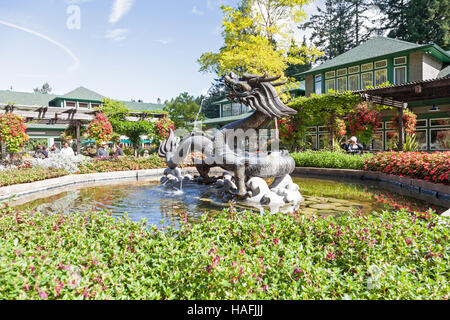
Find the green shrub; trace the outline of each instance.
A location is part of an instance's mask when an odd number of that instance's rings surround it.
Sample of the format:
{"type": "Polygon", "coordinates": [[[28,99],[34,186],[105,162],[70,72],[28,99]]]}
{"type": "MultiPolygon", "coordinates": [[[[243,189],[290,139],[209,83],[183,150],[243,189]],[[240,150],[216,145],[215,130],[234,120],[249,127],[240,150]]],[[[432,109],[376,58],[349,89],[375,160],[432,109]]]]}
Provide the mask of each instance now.
{"type": "Polygon", "coordinates": [[[306,151],[304,152],[291,154],[294,159],[297,167],[311,167],[326,168],[349,169],[364,170],[364,161],[374,156],[371,154],[355,155],[351,155],[344,153],[340,152],[326,151],[306,151]]]}
{"type": "Polygon", "coordinates": [[[70,173],[64,170],[60,169],[31,168],[21,168],[19,169],[14,169],[3,171],[0,170],[0,187],[18,184],[31,183],[31,182],[40,181],[53,178],[69,175],[70,173]]]}
{"type": "Polygon", "coordinates": [[[211,219],[204,214],[201,223],[190,225],[183,216],[181,229],[149,230],[145,224],[132,222],[124,218],[115,219],[105,212],[88,212],[84,214],[58,215],[31,214],[16,212],[9,208],[0,209],[0,299],[323,299],[447,299],[449,294],[448,273],[449,256],[448,247],[449,228],[447,222],[441,223],[438,216],[419,217],[402,211],[377,213],[367,217],[356,214],[349,214],[334,218],[307,217],[302,215],[238,213],[226,210],[211,219]]]}

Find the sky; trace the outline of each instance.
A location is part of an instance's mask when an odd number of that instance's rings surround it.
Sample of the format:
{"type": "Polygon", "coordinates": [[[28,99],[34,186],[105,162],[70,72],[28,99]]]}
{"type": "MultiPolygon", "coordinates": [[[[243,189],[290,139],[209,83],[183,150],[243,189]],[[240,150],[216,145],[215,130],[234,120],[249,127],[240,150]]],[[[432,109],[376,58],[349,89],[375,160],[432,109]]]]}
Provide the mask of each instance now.
{"type": "MultiPolygon", "coordinates": [[[[208,51],[218,52],[223,43],[220,33],[222,16],[220,4],[235,5],[238,0],[33,0],[0,0],[0,90],[9,90],[29,92],[47,82],[53,89],[52,93],[64,94],[80,86],[88,88],[110,98],[124,100],[142,100],[146,102],[156,102],[158,98],[163,102],[185,92],[195,96],[205,93],[216,75],[200,73],[197,61],[201,54],[208,51]]],[[[318,0],[305,8],[308,15],[312,15],[325,0],[318,0]]],[[[298,37],[302,37],[302,32],[297,32],[298,37]]]]}

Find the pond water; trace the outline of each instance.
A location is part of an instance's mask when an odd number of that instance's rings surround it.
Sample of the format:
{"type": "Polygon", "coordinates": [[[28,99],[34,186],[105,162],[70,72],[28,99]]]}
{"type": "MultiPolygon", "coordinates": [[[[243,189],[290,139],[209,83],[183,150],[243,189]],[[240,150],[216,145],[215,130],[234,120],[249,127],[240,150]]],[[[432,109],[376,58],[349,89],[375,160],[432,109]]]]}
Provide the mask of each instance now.
{"type": "MultiPolygon", "coordinates": [[[[66,212],[84,212],[88,210],[110,210],[114,216],[122,216],[126,214],[134,221],[140,221],[145,218],[148,224],[159,226],[164,225],[177,226],[182,212],[188,213],[188,220],[194,222],[198,221],[202,213],[207,212],[213,214],[231,205],[217,199],[212,186],[199,185],[190,183],[183,186],[183,193],[176,190],[170,190],[156,183],[141,181],[82,188],[64,192],[45,198],[19,204],[11,203],[21,210],[34,209],[47,213],[66,212]]],[[[401,195],[391,191],[386,191],[382,187],[360,183],[310,178],[293,178],[294,182],[298,184],[305,199],[298,210],[305,214],[331,215],[344,214],[351,210],[360,210],[364,214],[369,214],[374,211],[385,209],[390,209],[394,206],[404,206],[413,211],[425,211],[432,207],[439,215],[448,209],[430,204],[424,201],[401,195]]]]}

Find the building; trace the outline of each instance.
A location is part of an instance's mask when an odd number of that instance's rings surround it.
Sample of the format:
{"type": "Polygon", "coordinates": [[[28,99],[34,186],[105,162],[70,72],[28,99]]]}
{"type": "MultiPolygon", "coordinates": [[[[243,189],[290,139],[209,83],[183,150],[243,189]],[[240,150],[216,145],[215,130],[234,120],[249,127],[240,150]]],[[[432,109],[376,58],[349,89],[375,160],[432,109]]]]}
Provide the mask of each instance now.
{"type": "MultiPolygon", "coordinates": [[[[27,119],[27,133],[31,140],[37,140],[41,143],[46,144],[50,146],[54,144],[61,146],[61,134],[77,119],[72,116],[77,112],[79,121],[89,121],[92,117],[96,109],[102,105],[102,102],[106,97],[84,87],[80,87],[68,93],[63,95],[19,92],[7,90],[0,90],[0,114],[5,112],[6,108],[11,105],[27,119]],[[46,117],[41,116],[47,113],[46,117]]],[[[150,114],[152,118],[159,118],[165,116],[161,111],[164,105],[149,103],[145,103],[141,101],[121,101],[138,116],[146,113],[150,114]]]]}
{"type": "MultiPolygon", "coordinates": [[[[427,151],[450,150],[450,83],[450,52],[444,50],[435,44],[429,44],[421,45],[384,37],[376,37],[314,68],[299,75],[305,82],[305,95],[328,93],[331,89],[338,92],[351,91],[361,94],[370,94],[385,98],[394,98],[399,101],[408,103],[408,108],[418,115],[416,140],[421,150],[427,151]]],[[[373,151],[390,150],[399,136],[397,132],[392,126],[392,119],[396,113],[395,109],[382,112],[383,124],[370,147],[373,151]]],[[[328,146],[330,141],[328,128],[321,126],[311,126],[306,139],[313,149],[320,149],[328,146]]]]}

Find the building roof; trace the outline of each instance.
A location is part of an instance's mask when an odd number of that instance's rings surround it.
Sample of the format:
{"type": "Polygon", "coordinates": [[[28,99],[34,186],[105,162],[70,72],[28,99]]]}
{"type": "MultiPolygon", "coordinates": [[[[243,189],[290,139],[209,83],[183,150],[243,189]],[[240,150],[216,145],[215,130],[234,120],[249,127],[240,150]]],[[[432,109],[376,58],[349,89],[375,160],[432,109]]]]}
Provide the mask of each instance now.
{"type": "Polygon", "coordinates": [[[73,99],[78,100],[76,99],[85,100],[98,101],[102,101],[105,97],[95,92],[84,87],[78,87],[78,88],[62,96],[62,98],[73,99]]]}
{"type": "Polygon", "coordinates": [[[441,70],[437,77],[438,78],[443,78],[450,77],[450,65],[448,65],[448,66],[441,70]]]}
{"type": "MultiPolygon", "coordinates": [[[[64,95],[47,94],[37,93],[19,92],[7,90],[0,90],[0,102],[5,104],[12,103],[22,105],[30,105],[49,106],[50,102],[56,99],[68,99],[73,100],[94,101],[99,102],[106,98],[106,97],[91,90],[84,87],[80,87],[64,95]]],[[[119,101],[126,105],[131,111],[159,111],[163,109],[163,105],[159,104],[151,103],[128,101],[119,101]]]]}
{"type": "Polygon", "coordinates": [[[374,37],[362,44],[312,69],[301,74],[302,75],[314,73],[328,69],[336,68],[336,67],[355,63],[380,57],[394,54],[414,50],[422,50],[429,49],[433,51],[434,55],[439,56],[447,62],[450,62],[450,54],[435,44],[429,44],[421,45],[387,37],[374,37]]]}
{"type": "Polygon", "coordinates": [[[33,105],[48,106],[50,101],[54,100],[58,96],[51,94],[33,93],[23,92],[19,92],[7,90],[0,90],[0,103],[4,103],[6,104],[11,103],[25,105],[33,105]]]}
{"type": "Polygon", "coordinates": [[[224,117],[220,118],[214,118],[205,120],[201,123],[206,124],[210,124],[225,123],[238,120],[243,119],[251,115],[254,111],[255,110],[251,110],[250,112],[235,116],[224,117]]]}

